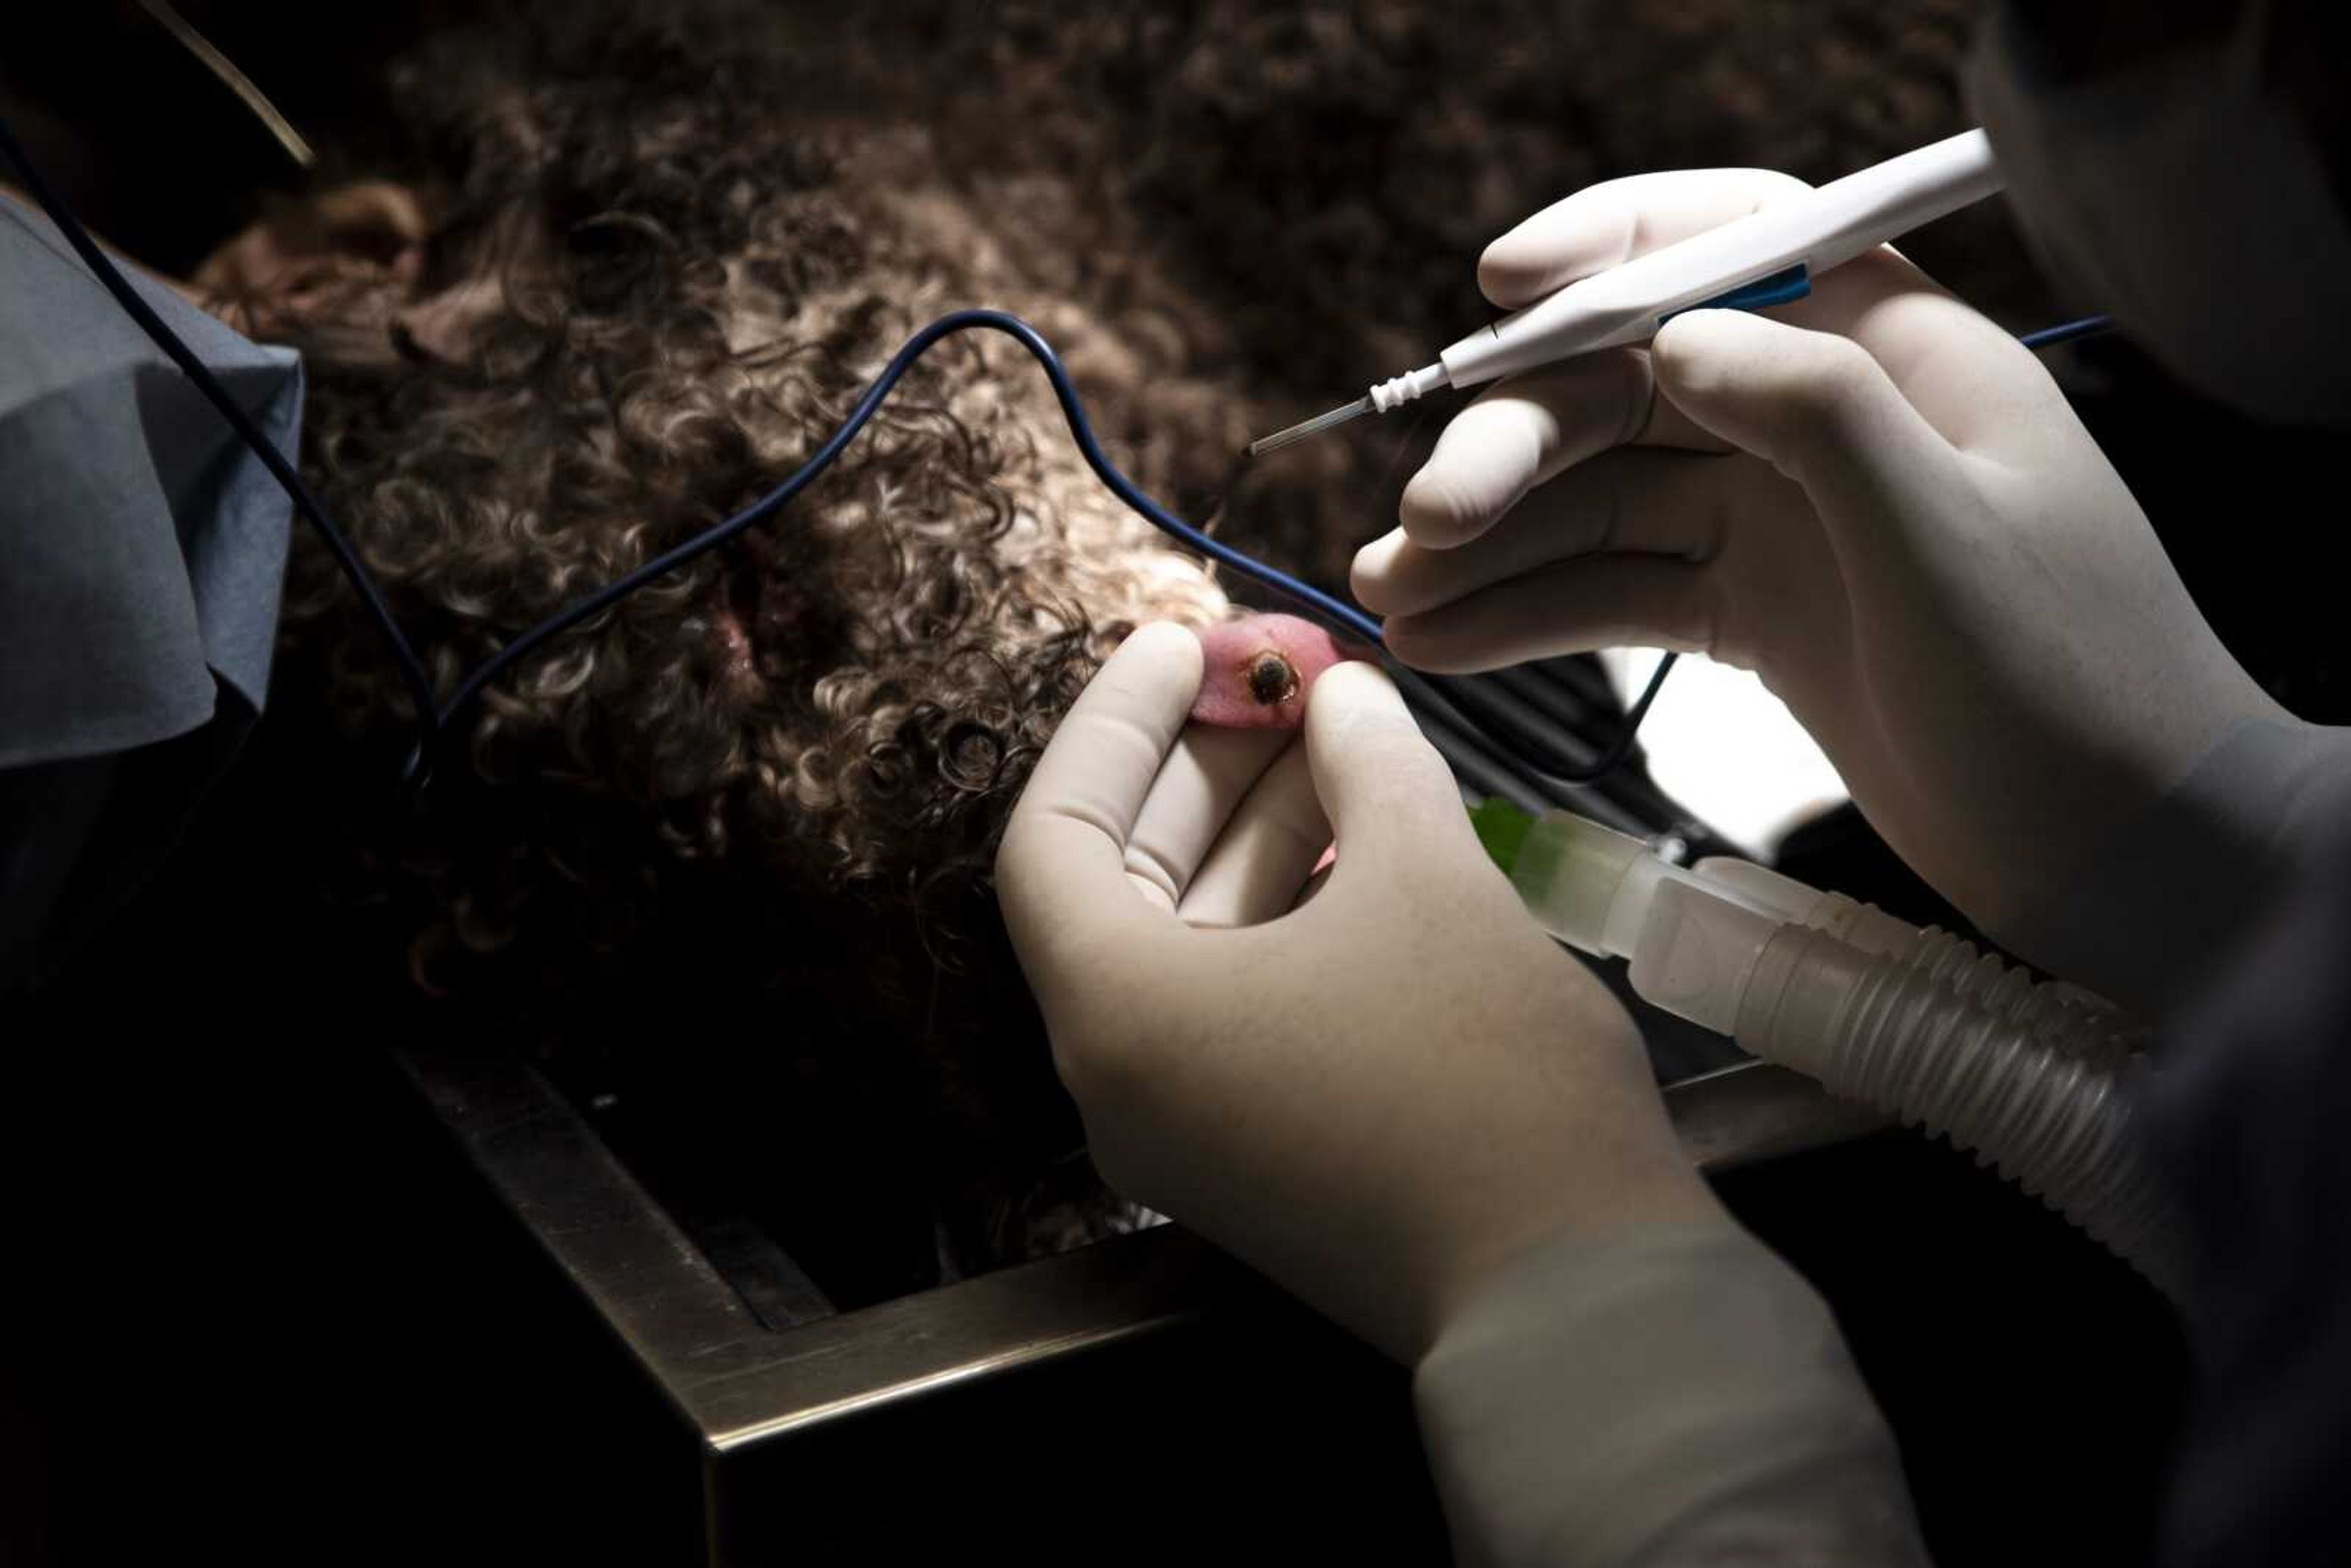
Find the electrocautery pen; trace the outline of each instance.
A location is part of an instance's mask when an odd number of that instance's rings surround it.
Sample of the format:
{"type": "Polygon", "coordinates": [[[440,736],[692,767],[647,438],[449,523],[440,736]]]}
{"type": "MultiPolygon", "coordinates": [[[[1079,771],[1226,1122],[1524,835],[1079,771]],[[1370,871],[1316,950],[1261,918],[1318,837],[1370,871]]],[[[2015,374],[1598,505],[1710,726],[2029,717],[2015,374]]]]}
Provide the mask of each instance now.
{"type": "Polygon", "coordinates": [[[2001,190],[2003,183],[1984,132],[1976,129],[1913,151],[1573,283],[1454,343],[1431,365],[1375,385],[1362,399],[1252,443],[1248,454],[1260,456],[1371,412],[1387,413],[1438,387],[1465,388],[1587,352],[1647,341],[1672,316],[1694,308],[1759,308],[1799,299],[1810,292],[1811,279],[1895,237],[2001,190]]]}

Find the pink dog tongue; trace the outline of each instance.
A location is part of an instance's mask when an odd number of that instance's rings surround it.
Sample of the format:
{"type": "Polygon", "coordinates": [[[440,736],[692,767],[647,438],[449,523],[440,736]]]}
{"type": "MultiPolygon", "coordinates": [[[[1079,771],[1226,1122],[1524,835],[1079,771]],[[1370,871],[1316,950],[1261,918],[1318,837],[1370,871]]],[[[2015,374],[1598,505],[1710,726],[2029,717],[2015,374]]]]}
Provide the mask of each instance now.
{"type": "Polygon", "coordinates": [[[1195,722],[1227,727],[1294,727],[1301,721],[1308,695],[1321,674],[1337,662],[1369,656],[1364,650],[1341,644],[1326,629],[1302,619],[1280,614],[1260,614],[1212,626],[1199,633],[1205,655],[1202,683],[1190,716],[1195,722]]]}

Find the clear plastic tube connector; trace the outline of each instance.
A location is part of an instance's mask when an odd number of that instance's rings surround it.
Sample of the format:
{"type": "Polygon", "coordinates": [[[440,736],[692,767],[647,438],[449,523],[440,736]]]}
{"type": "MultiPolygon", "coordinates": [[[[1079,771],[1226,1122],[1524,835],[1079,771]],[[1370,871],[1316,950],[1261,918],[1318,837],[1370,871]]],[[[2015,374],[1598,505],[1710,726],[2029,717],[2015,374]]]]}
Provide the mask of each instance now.
{"type": "Polygon", "coordinates": [[[1591,954],[1627,958],[1633,988],[1652,1004],[1728,1036],[1756,1055],[1813,1077],[1831,1092],[1941,1135],[2036,1196],[2165,1288],[2172,1283],[2169,1231],[2159,1190],[2137,1160],[2129,1130],[2131,1077],[2147,1069],[2134,1049],[2144,1034],[2120,1012],[2069,987],[2043,983],[1948,933],[1917,927],[1869,906],[1740,862],[1711,861],[1687,870],[1659,859],[1640,841],[1564,811],[1551,812],[1529,828],[1508,870],[1534,918],[1557,938],[1591,954]]]}

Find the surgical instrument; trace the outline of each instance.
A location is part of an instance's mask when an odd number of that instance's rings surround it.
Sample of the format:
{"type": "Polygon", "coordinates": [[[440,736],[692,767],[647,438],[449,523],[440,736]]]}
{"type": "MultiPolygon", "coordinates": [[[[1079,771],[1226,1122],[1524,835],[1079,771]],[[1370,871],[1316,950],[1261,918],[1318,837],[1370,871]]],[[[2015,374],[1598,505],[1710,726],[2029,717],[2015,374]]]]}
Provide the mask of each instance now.
{"type": "Polygon", "coordinates": [[[1574,282],[1456,341],[1426,367],[1374,385],[1362,398],[1251,443],[1251,455],[1267,455],[1371,412],[1387,413],[1439,387],[1466,388],[1581,354],[1646,342],[1673,316],[1695,308],[1761,308],[1801,299],[1810,292],[1811,279],[1896,236],[1998,192],[2004,185],[1984,132],[1976,129],[1920,148],[1574,282]]]}

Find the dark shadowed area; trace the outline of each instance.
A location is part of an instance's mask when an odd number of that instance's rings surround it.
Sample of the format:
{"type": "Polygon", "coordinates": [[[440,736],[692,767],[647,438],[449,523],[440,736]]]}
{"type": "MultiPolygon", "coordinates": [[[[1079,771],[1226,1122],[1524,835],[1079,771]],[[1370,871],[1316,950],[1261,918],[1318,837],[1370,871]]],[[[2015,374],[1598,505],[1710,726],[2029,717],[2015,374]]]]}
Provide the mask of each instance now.
{"type": "MultiPolygon", "coordinates": [[[[383,653],[320,550],[298,540],[268,717],[169,871],[108,938],[10,1020],[0,1148],[16,1240],[0,1339],[0,1560],[120,1562],[152,1539],[253,1561],[661,1562],[624,1522],[645,1467],[643,1392],[590,1379],[598,1342],[459,1166],[385,1053],[419,1040],[538,1061],[748,1294],[778,1248],[840,1307],[879,1301],[1124,1229],[1137,1218],[1100,1187],[994,913],[987,860],[1026,770],[1100,656],[1143,618],[1220,619],[1228,589],[1175,557],[1079,466],[1032,364],[1002,344],[938,356],[857,452],[792,514],[553,648],[486,704],[415,810],[392,789],[410,716],[383,653]]],[[[1411,365],[1488,316],[1471,268],[1489,238],[1582,184],[1650,169],[1742,163],[1823,180],[1965,128],[1953,78],[1975,10],[1970,0],[1266,5],[395,5],[185,4],[322,152],[308,176],[133,4],[14,19],[0,105],[96,230],[311,363],[304,462],[444,681],[553,607],[701,528],[789,472],[900,339],[946,308],[987,303],[1026,315],[1062,349],[1119,460],[1151,493],[1198,516],[1240,444],[1411,365]],[[253,237],[299,261],[298,287],[234,248],[253,237]],[[337,203],[356,181],[402,194],[337,203]]],[[[2143,1546],[2179,1368],[2168,1316],[2132,1279],[1946,1150],[1889,1137],[1732,1178],[1725,1194],[1823,1285],[1899,1431],[1938,1562],[2126,1562],[2143,1546]]],[[[2170,387],[2122,341],[2055,361],[2228,643],[2284,702],[2311,718],[2351,718],[2326,577],[2244,555],[2222,525],[2232,507],[2310,506],[2319,444],[2244,427],[2170,387]]],[[[1361,421],[1255,470],[1226,504],[1227,537],[1334,587],[1442,423],[1361,421]]],[[[1987,203],[1904,246],[1944,284],[2019,331],[2097,308],[2051,296],[2000,204],[1987,203]]],[[[1788,870],[1923,921],[1953,918],[1849,810],[1790,840],[1788,870]]],[[[994,1445],[1038,1454],[1027,1488],[967,1521],[975,1551],[1055,1538],[1058,1443],[1011,1417],[994,1445]]]]}

